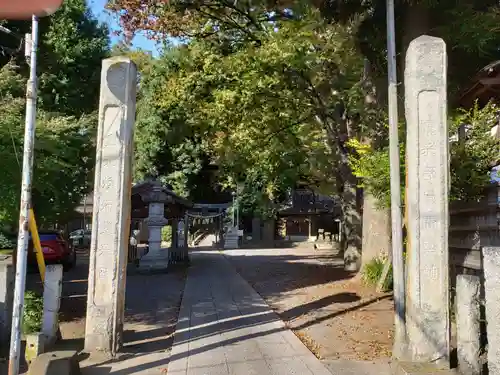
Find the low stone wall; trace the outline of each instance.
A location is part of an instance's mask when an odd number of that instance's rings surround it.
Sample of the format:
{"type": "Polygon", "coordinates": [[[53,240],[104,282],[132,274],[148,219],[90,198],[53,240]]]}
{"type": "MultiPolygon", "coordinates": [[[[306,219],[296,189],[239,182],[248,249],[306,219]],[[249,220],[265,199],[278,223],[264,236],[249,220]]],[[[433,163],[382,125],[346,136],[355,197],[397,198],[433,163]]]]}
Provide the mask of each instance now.
{"type": "Polygon", "coordinates": [[[500,210],[499,201],[500,191],[498,187],[494,187],[488,190],[487,198],[483,201],[478,203],[453,202],[450,206],[450,226],[449,235],[450,257],[450,277],[452,302],[456,325],[456,332],[452,332],[452,336],[456,336],[458,366],[461,373],[474,375],[483,373],[483,369],[488,367],[490,374],[497,374],[500,367],[500,357],[496,365],[495,353],[500,353],[500,336],[496,332],[500,317],[495,310],[500,310],[498,299],[500,295],[497,282],[500,278],[500,210]],[[498,349],[495,347],[498,335],[498,349]]]}

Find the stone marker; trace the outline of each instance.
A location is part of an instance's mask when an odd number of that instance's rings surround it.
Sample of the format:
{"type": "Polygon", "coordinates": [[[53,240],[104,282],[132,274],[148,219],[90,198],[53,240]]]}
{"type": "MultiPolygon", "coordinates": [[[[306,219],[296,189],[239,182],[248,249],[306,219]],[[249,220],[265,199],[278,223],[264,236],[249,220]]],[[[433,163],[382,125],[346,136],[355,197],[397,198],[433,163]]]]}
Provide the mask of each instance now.
{"type": "Polygon", "coordinates": [[[252,234],[251,234],[253,242],[258,243],[261,241],[261,220],[259,217],[255,217],[253,218],[252,219],[252,234]]]}
{"type": "Polygon", "coordinates": [[[42,354],[34,359],[31,364],[27,375],[81,375],[77,354],[75,351],[55,351],[42,354]]]}
{"type": "Polygon", "coordinates": [[[405,82],[405,100],[407,127],[409,241],[411,246],[407,262],[407,305],[406,318],[409,343],[409,353],[412,360],[420,362],[431,362],[445,367],[449,367],[450,343],[449,289],[448,211],[449,165],[447,111],[447,64],[446,45],[442,39],[428,36],[421,36],[411,42],[406,55],[405,82]]]}
{"type": "Polygon", "coordinates": [[[62,289],[63,266],[58,264],[48,265],[47,264],[45,276],[43,298],[43,310],[42,333],[45,337],[46,341],[45,346],[49,347],[55,343],[57,339],[57,334],[59,327],[59,321],[58,319],[60,304],[62,289]]]}
{"type": "Polygon", "coordinates": [[[129,58],[115,57],[103,60],[102,66],[98,132],[97,136],[92,238],[90,251],[85,339],[85,350],[90,351],[103,351],[113,355],[121,348],[124,314],[126,270],[128,252],[130,225],[132,176],[131,171],[136,94],[136,68],[129,58]]]}
{"type": "Polygon", "coordinates": [[[460,372],[466,375],[478,375],[481,373],[480,352],[481,347],[480,338],[480,289],[481,285],[480,278],[475,275],[462,275],[457,275],[456,286],[456,298],[457,350],[457,355],[460,372]]]}
{"type": "Polygon", "coordinates": [[[484,280],[485,302],[485,313],[487,324],[488,352],[488,369],[490,375],[500,375],[500,331],[498,327],[500,316],[500,264],[500,247],[483,247],[482,251],[483,257],[484,280]]]}
{"type": "Polygon", "coordinates": [[[12,262],[12,257],[8,255],[0,255],[0,354],[8,352],[9,342],[10,344],[11,323],[13,296],[15,271],[12,262]]]}

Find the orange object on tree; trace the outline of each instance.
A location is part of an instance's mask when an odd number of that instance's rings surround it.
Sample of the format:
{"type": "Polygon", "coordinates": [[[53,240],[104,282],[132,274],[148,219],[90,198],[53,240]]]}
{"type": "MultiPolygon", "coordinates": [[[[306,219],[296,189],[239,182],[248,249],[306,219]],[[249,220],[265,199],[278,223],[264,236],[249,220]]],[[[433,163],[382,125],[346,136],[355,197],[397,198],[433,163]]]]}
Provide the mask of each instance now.
{"type": "Polygon", "coordinates": [[[19,20],[26,19],[30,19],[32,15],[40,16],[41,17],[49,15],[55,12],[60,6],[63,0],[0,0],[0,19],[15,19],[19,20]]]}

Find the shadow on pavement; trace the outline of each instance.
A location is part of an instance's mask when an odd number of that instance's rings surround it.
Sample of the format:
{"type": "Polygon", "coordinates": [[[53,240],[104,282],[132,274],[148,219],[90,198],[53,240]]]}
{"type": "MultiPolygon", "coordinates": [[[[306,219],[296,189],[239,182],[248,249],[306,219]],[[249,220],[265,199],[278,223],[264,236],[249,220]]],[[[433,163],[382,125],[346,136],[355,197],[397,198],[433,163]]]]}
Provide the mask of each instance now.
{"type": "Polygon", "coordinates": [[[330,306],[330,305],[335,303],[340,304],[344,304],[356,302],[361,299],[358,294],[354,293],[347,292],[344,292],[324,297],[318,300],[313,301],[300,305],[287,310],[280,314],[283,320],[287,321],[295,319],[300,316],[308,314],[310,311],[319,309],[330,306]]]}

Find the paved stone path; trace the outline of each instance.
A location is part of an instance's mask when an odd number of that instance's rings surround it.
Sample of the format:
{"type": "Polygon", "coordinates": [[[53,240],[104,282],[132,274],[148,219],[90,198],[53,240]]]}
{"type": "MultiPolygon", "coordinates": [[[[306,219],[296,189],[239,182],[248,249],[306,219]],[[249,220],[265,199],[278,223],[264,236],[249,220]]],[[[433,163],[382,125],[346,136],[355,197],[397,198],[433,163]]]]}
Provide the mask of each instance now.
{"type": "Polygon", "coordinates": [[[178,321],[167,375],[332,375],[323,365],[284,324],[263,300],[218,251],[201,251],[192,253],[192,265],[189,272],[178,321]]]}

